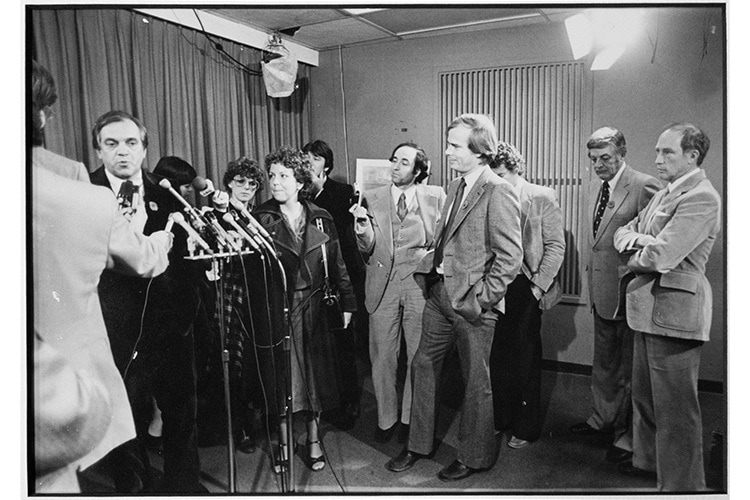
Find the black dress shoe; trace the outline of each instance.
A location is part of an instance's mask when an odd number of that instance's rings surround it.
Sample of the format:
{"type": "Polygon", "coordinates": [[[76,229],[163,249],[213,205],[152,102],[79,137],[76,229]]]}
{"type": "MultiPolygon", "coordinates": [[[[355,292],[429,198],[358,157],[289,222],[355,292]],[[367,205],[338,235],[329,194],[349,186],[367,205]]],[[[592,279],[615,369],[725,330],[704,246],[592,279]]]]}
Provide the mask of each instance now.
{"type": "Polygon", "coordinates": [[[374,433],[374,440],[379,443],[388,443],[392,438],[399,422],[395,422],[390,428],[386,429],[382,429],[379,427],[377,427],[374,433]]]}
{"type": "Polygon", "coordinates": [[[613,445],[610,445],[607,451],[606,456],[606,460],[612,463],[618,463],[632,460],[633,453],[613,445]]]}
{"type": "Polygon", "coordinates": [[[469,477],[479,470],[478,469],[474,469],[467,466],[456,459],[454,462],[439,472],[437,477],[442,481],[447,482],[460,480],[469,477]]]}
{"type": "Polygon", "coordinates": [[[422,455],[412,452],[405,448],[404,448],[398,456],[388,461],[385,466],[389,470],[393,472],[402,472],[411,468],[417,460],[423,457],[422,455]]]}
{"type": "Polygon", "coordinates": [[[656,480],[657,476],[655,472],[642,469],[633,466],[631,459],[618,464],[618,472],[625,475],[633,477],[639,477],[651,479],[656,480]]]}
{"type": "Polygon", "coordinates": [[[571,426],[570,429],[571,432],[577,435],[588,436],[610,434],[592,427],[586,422],[581,422],[571,426]]]}
{"type": "Polygon", "coordinates": [[[401,423],[399,427],[399,433],[398,431],[397,441],[402,444],[404,444],[408,441],[410,425],[401,423]]]}

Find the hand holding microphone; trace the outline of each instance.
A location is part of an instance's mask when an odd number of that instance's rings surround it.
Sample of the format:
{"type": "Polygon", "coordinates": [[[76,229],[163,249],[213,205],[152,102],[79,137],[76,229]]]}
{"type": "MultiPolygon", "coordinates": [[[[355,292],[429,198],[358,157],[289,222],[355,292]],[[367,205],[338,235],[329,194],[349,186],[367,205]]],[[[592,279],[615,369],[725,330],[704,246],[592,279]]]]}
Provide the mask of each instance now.
{"type": "Polygon", "coordinates": [[[229,202],[229,194],[220,190],[215,190],[212,180],[197,176],[193,179],[192,184],[193,188],[203,197],[210,197],[213,193],[212,202],[214,208],[222,212],[227,210],[229,202]]]}

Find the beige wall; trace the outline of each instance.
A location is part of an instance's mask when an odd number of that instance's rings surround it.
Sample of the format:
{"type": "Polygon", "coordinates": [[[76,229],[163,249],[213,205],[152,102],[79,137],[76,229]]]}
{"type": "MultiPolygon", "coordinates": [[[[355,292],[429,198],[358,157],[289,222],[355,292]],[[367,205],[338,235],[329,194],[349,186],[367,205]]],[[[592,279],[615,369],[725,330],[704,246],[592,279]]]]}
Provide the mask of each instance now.
{"type": "MultiPolygon", "coordinates": [[[[563,23],[488,30],[347,48],[320,53],[320,66],[311,71],[312,138],[327,140],[337,156],[334,177],[353,182],[355,158],[385,158],[397,143],[410,139],[422,145],[430,158],[437,160],[442,154],[443,138],[439,136],[437,75],[440,71],[504,66],[518,64],[568,61],[572,59],[563,23]],[[342,102],[341,67],[345,100],[342,102]]],[[[713,143],[705,164],[709,178],[722,195],[724,191],[723,155],[724,99],[724,35],[720,8],[654,8],[647,10],[647,31],[651,38],[645,34],[607,71],[593,72],[593,123],[584,124],[584,133],[606,124],[618,127],[625,134],[628,144],[627,162],[639,170],[653,174],[654,144],[663,126],[677,120],[694,121],[705,129],[713,143]],[[703,29],[715,25],[715,34],[707,34],[708,43],[703,57],[703,29]],[[658,42],[655,55],[651,40],[658,42]]],[[[564,304],[544,315],[545,359],[590,365],[593,353],[593,325],[588,306],[564,304]]],[[[702,380],[725,381],[724,260],[724,233],[717,240],[708,267],[708,277],[714,288],[714,316],[711,341],[705,347],[701,372],[702,380]]]]}

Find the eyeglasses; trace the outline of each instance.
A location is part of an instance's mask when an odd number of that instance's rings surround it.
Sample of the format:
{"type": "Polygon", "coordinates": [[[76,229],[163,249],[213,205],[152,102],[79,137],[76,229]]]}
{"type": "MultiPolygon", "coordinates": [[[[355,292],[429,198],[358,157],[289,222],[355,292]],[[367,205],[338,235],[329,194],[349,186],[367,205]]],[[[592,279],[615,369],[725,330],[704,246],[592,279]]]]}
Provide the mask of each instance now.
{"type": "Polygon", "coordinates": [[[251,179],[245,178],[235,178],[231,181],[238,187],[243,187],[247,186],[252,187],[257,187],[257,182],[251,179]]]}

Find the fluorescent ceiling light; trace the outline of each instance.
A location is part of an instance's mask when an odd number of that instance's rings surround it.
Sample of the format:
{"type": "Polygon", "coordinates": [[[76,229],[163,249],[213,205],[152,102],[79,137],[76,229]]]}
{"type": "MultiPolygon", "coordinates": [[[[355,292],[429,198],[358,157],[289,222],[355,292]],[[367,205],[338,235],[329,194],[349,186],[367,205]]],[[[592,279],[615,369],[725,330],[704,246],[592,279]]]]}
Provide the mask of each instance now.
{"type": "Polygon", "coordinates": [[[580,13],[565,20],[565,25],[572,51],[574,59],[578,59],[588,54],[593,49],[594,38],[593,29],[589,18],[585,13],[580,13]]]}
{"type": "Polygon", "coordinates": [[[387,10],[383,8],[362,8],[358,9],[356,8],[350,9],[352,8],[347,8],[345,9],[341,9],[348,13],[356,16],[357,15],[361,15],[379,11],[383,10],[387,10]]]}

